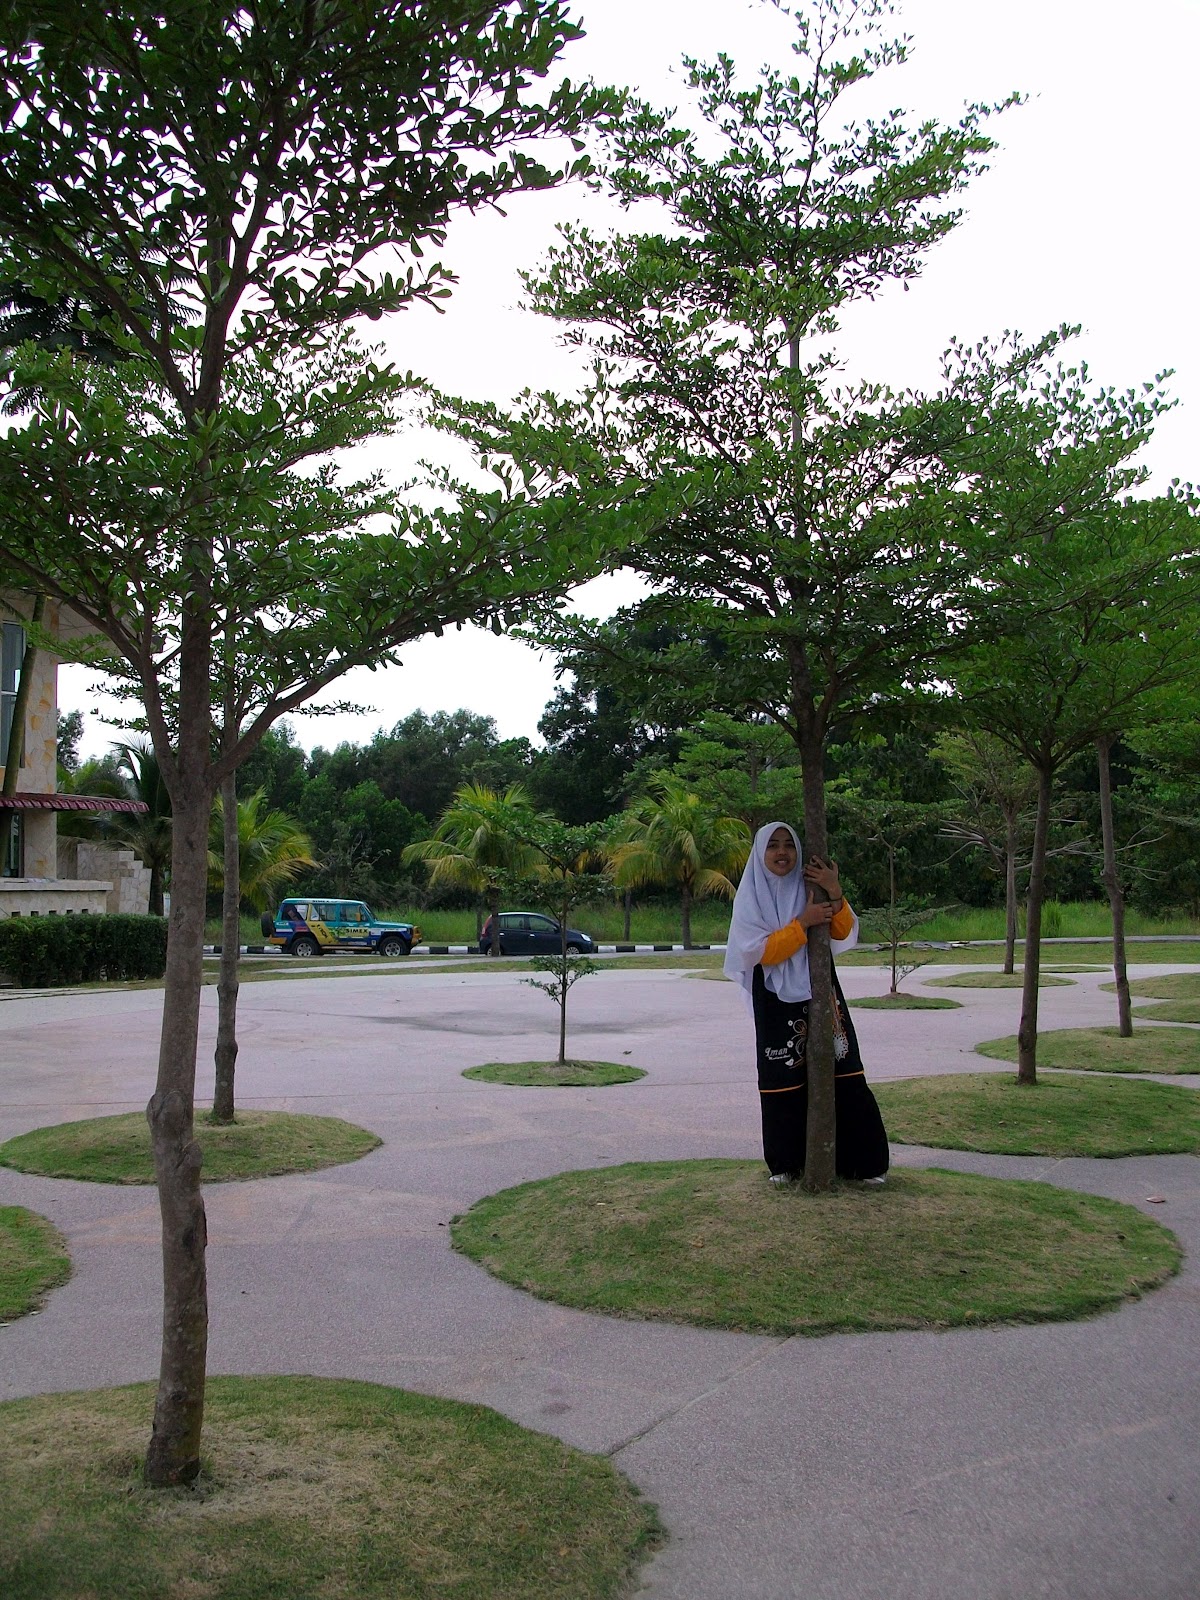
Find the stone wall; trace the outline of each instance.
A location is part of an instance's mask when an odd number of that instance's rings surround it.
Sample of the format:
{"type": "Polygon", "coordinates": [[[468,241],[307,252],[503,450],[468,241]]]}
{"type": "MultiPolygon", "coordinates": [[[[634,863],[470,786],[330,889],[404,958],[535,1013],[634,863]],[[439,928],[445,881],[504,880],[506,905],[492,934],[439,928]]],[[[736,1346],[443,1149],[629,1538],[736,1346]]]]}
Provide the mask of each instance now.
{"type": "Polygon", "coordinates": [[[145,914],[149,911],[150,871],[130,849],[90,840],[61,836],[58,842],[58,869],[61,879],[86,880],[107,880],[110,886],[103,909],[113,913],[145,914]]]}
{"type": "Polygon", "coordinates": [[[108,881],[77,881],[65,882],[34,879],[0,878],[0,917],[83,913],[104,914],[111,885],[108,881]]]}

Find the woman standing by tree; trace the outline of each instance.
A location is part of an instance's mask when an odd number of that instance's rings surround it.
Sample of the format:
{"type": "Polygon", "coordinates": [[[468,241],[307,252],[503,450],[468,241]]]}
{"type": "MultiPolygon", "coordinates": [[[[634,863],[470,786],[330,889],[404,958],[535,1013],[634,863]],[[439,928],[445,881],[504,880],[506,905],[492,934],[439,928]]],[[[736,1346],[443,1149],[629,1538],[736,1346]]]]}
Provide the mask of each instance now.
{"type": "MultiPolygon", "coordinates": [[[[741,985],[754,1018],[765,1159],[772,1183],[785,1185],[803,1172],[806,1148],[808,1092],[806,1053],[811,986],[807,955],[807,929],[819,925],[828,926],[832,951],[839,952],[858,943],[858,920],[842,893],[836,863],[812,856],[801,871],[801,846],[795,831],[787,823],[767,823],[758,833],[735,897],[724,972],[741,985]],[[823,892],[821,897],[810,896],[809,884],[823,892]]],[[[840,1177],[881,1182],[889,1164],[888,1142],[876,1101],[867,1085],[857,1040],[841,986],[833,973],[836,1137],[836,1172],[840,1177]]]]}

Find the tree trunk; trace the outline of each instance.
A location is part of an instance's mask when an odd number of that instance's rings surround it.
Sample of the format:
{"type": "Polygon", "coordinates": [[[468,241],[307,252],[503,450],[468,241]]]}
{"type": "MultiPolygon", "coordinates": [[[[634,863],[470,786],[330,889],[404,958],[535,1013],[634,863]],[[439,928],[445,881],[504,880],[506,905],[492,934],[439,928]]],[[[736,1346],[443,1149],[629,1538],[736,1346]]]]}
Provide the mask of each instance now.
{"type": "Polygon", "coordinates": [[[200,1182],[202,1153],[193,1136],[198,1024],[201,992],[208,839],[213,793],[210,771],[211,697],[207,585],[200,579],[185,605],[181,646],[177,754],[170,751],[164,726],[154,725],[157,752],[172,785],[172,896],[156,1089],[147,1108],[162,1223],[163,1277],[163,1325],[159,1383],[144,1473],[151,1486],[166,1486],[193,1481],[198,1472],[205,1389],[208,1314],[205,1259],[206,1221],[200,1182]]]}
{"type": "Polygon", "coordinates": [[[501,953],[499,918],[500,912],[500,892],[498,886],[492,886],[489,891],[489,908],[491,920],[491,927],[489,948],[491,956],[498,958],[501,953]]]}
{"type": "Polygon", "coordinates": [[[558,1065],[564,1065],[566,1057],[566,1040],[568,984],[568,959],[567,946],[568,907],[563,905],[559,916],[560,932],[560,1025],[558,1065]]]}
{"type": "Polygon", "coordinates": [[[208,1316],[205,1266],[206,1220],[200,1185],[201,1151],[193,1136],[195,1075],[200,994],[210,798],[198,784],[194,797],[181,794],[173,812],[172,893],[158,1078],[155,1092],[147,1108],[162,1222],[164,1300],[161,1363],[152,1434],[145,1464],[146,1480],[157,1487],[189,1482],[197,1475],[204,1400],[208,1316]]]}
{"type": "Polygon", "coordinates": [[[631,918],[632,890],[628,888],[624,891],[623,902],[624,915],[623,930],[623,942],[628,943],[631,938],[631,918]]]}
{"type": "MultiPolygon", "coordinates": [[[[812,994],[806,1052],[808,1111],[804,1188],[813,1193],[828,1192],[835,1181],[836,1138],[831,950],[828,926],[809,927],[807,947],[812,994]]],[[[816,855],[825,858],[828,852],[822,740],[806,730],[801,753],[806,859],[816,855]]],[[[825,898],[824,891],[815,885],[808,890],[815,900],[825,898]]]]}
{"type": "Polygon", "coordinates": [[[1036,1057],[1039,987],[1041,922],[1053,779],[1053,765],[1047,758],[1038,768],[1038,788],[1037,813],[1030,868],[1026,921],[1021,1016],[1018,1034],[1018,1083],[1030,1086],[1036,1085],[1036,1057]]]}
{"type": "Polygon", "coordinates": [[[888,845],[889,873],[889,906],[892,931],[891,940],[891,980],[890,995],[895,996],[898,992],[898,982],[897,978],[899,931],[896,921],[895,846],[888,845]]]}
{"type": "Polygon", "coordinates": [[[240,942],[240,857],[235,773],[231,773],[222,783],[223,845],[222,949],[218,982],[218,1026],[214,1059],[215,1079],[212,1121],[222,1126],[235,1121],[235,1072],[238,1047],[236,1027],[239,986],[240,942]]]}
{"type": "Polygon", "coordinates": [[[1111,738],[1101,737],[1097,741],[1100,805],[1103,843],[1104,865],[1102,878],[1108,895],[1112,921],[1113,963],[1118,1011],[1118,1031],[1120,1037],[1131,1038],[1133,1031],[1125,940],[1125,902],[1117,867],[1111,784],[1111,738]]]}
{"type": "MultiPolygon", "coordinates": [[[[0,791],[6,798],[16,794],[20,768],[24,756],[26,719],[38,649],[26,633],[26,641],[16,685],[9,736],[4,754],[4,776],[0,791]]],[[[45,596],[39,593],[34,600],[30,621],[31,629],[41,625],[45,606],[45,596]]]]}
{"type": "Polygon", "coordinates": [[[1014,815],[1006,818],[1005,863],[1006,924],[1004,974],[1013,975],[1015,968],[1015,947],[1017,936],[1018,922],[1016,868],[1018,841],[1017,820],[1014,815]]]}
{"type": "Polygon", "coordinates": [[[691,916],[691,907],[692,901],[690,885],[686,882],[681,885],[681,929],[683,946],[685,950],[692,948],[691,916]]]}

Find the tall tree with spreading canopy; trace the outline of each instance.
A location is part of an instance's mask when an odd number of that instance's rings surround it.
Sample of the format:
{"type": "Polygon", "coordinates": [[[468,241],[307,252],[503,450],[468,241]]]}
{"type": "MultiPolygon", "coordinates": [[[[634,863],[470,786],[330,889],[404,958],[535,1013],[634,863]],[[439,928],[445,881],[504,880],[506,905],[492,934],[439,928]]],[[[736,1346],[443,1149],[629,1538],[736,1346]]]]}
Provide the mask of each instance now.
{"type": "MultiPolygon", "coordinates": [[[[622,203],[666,210],[662,231],[611,238],[567,227],[543,269],[526,280],[532,306],[566,325],[566,338],[591,354],[593,381],[579,400],[528,397],[516,420],[484,407],[457,407],[446,419],[489,455],[556,472],[585,498],[606,483],[638,535],[629,560],[656,591],[636,619],[675,630],[678,648],[636,664],[671,696],[692,676],[695,707],[766,716],[788,731],[801,757],[806,849],[828,855],[823,756],[834,718],[893,706],[945,646],[971,565],[951,543],[942,498],[962,473],[946,465],[944,444],[965,434],[971,396],[952,392],[932,402],[844,380],[815,342],[836,331],[839,309],[918,276],[927,253],[959,220],[958,196],[994,146],[984,129],[990,108],[970,107],[948,127],[893,111],[860,123],[847,119],[854,89],[904,59],[907,48],[880,33],[892,8],[883,0],[816,0],[796,6],[793,70],[767,69],[743,87],[729,58],[684,64],[701,122],[695,134],[646,104],[633,103],[605,144],[604,175],[622,203]]],[[[834,1179],[833,1024],[828,937],[817,928],[808,944],[814,994],[810,1022],[807,1188],[826,1190],[834,1179]]],[[[586,624],[544,635],[584,664],[620,652],[632,618],[601,634],[586,624]]]]}
{"type": "Polygon", "coordinates": [[[342,485],[332,467],[298,468],[392,427],[406,379],[364,357],[349,380],[337,359],[346,323],[445,298],[450,275],[424,252],[441,244],[454,211],[486,207],[564,176],[530,153],[530,139],[576,133],[602,100],[565,82],[538,98],[531,89],[577,32],[560,0],[429,0],[263,0],[251,7],[222,0],[121,0],[109,7],[13,0],[0,22],[0,275],[55,305],[65,296],[103,310],[105,336],[129,359],[82,375],[66,350],[18,360],[10,385],[34,384],[34,412],[0,449],[0,558],[34,590],[70,602],[136,681],[173,809],[171,925],[157,1085],[148,1108],[163,1225],[164,1297],[162,1364],[145,1474],[154,1485],[190,1481],[198,1471],[207,1337],[205,1237],[194,1093],[209,819],[215,792],[276,718],[301,705],[351,666],[387,661],[404,642],[468,618],[504,626],[528,596],[560,590],[603,560],[603,533],[528,525],[521,486],[492,490],[426,515],[370,484],[342,485]],[[258,657],[264,689],[254,716],[213,754],[214,644],[231,633],[258,657]]]}

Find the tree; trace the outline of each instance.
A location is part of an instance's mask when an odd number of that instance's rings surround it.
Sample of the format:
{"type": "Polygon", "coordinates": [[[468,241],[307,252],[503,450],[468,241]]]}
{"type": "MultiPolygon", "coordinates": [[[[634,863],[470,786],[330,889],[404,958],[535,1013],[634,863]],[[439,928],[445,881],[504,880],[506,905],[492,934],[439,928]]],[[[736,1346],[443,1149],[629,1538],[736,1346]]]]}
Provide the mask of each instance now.
{"type": "MultiPolygon", "coordinates": [[[[629,676],[653,674],[665,703],[690,686],[692,708],[765,716],[787,731],[801,758],[806,848],[828,854],[823,757],[834,719],[889,713],[946,648],[960,615],[958,599],[979,568],[952,540],[950,491],[964,470],[945,461],[950,445],[968,439],[975,398],[968,384],[929,401],[864,383],[851,386],[813,342],[834,331],[839,308],[918,275],[926,252],[957,223],[956,197],[992,150],[984,107],[969,107],[955,125],[910,124],[901,111],[859,123],[842,121],[848,92],[906,54],[878,34],[889,7],[880,0],[819,0],[795,9],[797,64],[790,73],[769,68],[743,89],[727,56],[710,66],[684,61],[704,127],[695,135],[646,105],[634,102],[606,141],[605,177],[623,204],[664,208],[663,230],[610,239],[568,227],[545,267],[526,281],[533,307],[567,324],[569,340],[591,352],[593,380],[580,399],[528,398],[515,420],[483,406],[450,408],[454,424],[488,457],[551,470],[578,490],[582,518],[605,490],[636,532],[629,560],[657,593],[638,613],[674,631],[681,644],[656,662],[643,652],[629,676]]],[[[822,1191],[834,1183],[833,1019],[828,936],[818,928],[810,940],[809,1139],[805,1186],[822,1191]]],[[[621,618],[611,627],[545,628],[545,640],[569,651],[569,666],[611,660],[630,624],[621,618]]],[[[1041,353],[1015,349],[1008,356],[1018,366],[1041,353]]]]}
{"type": "Polygon", "coordinates": [[[164,890],[171,867],[173,836],[173,812],[172,799],[156,752],[149,744],[124,742],[116,745],[118,771],[123,777],[128,798],[141,801],[147,808],[145,812],[115,816],[111,825],[112,833],[130,848],[150,871],[149,910],[151,915],[164,915],[164,890]]]}
{"type": "Polygon", "coordinates": [[[794,743],[776,723],[762,716],[744,720],[716,712],[707,714],[681,736],[679,757],[670,765],[670,773],[718,813],[741,818],[751,836],[768,821],[798,815],[803,809],[800,768],[794,743]]]}
{"type": "Polygon", "coordinates": [[[321,360],[348,321],[443,298],[449,277],[422,249],[442,242],[450,215],[557,181],[526,143],[544,133],[574,133],[599,99],[565,83],[537,104],[527,89],[576,33],[558,0],[483,0],[469,11],[449,1],[315,6],[292,0],[168,7],[132,0],[110,7],[53,7],[13,0],[0,39],[0,226],[5,242],[4,277],[55,303],[66,293],[104,307],[107,333],[131,358],[85,384],[61,351],[15,375],[40,394],[31,423],[7,435],[0,453],[0,556],[35,589],[68,601],[89,621],[136,680],[174,814],[171,921],[157,1087],[148,1109],[164,1229],[163,1361],[145,1473],[155,1485],[189,1481],[198,1472],[207,1328],[205,1229],[193,1111],[209,817],[215,793],[269,726],[354,665],[384,661],[397,644],[467,617],[505,625],[524,595],[549,592],[602,560],[600,535],[530,540],[515,491],[497,490],[428,516],[398,510],[392,530],[364,531],[379,499],[336,485],[331,468],[301,476],[299,464],[389,428],[405,380],[364,360],[356,380],[322,374],[321,360]],[[258,658],[264,687],[258,712],[213,759],[213,646],[231,630],[258,658]]]}
{"type": "Polygon", "coordinates": [[[651,785],[648,793],[632,804],[610,835],[608,854],[617,888],[635,888],[653,884],[673,888],[679,893],[683,945],[691,948],[691,909],[695,900],[716,895],[732,900],[736,887],[735,876],[740,873],[749,852],[751,836],[742,820],[716,814],[680,781],[664,774],[651,785]]]}
{"type": "MultiPolygon", "coordinates": [[[[282,889],[304,871],[319,865],[312,854],[311,841],[295,819],[266,805],[264,793],[260,789],[236,804],[236,835],[239,847],[239,880],[242,902],[255,912],[262,913],[273,909],[282,889]]],[[[222,797],[218,796],[213,812],[209,848],[209,886],[220,890],[224,881],[224,822],[222,797]]]]}
{"type": "Polygon", "coordinates": [[[507,877],[519,876],[531,869],[538,859],[538,848],[530,839],[536,818],[526,790],[517,784],[500,793],[480,785],[468,784],[456,791],[453,804],[445,811],[432,837],[407,846],[403,853],[405,862],[420,861],[428,867],[432,883],[446,883],[468,888],[486,899],[491,917],[490,955],[500,955],[499,920],[501,888],[507,877]]]}
{"type": "Polygon", "coordinates": [[[954,667],[955,684],[973,722],[1023,755],[1037,775],[1037,810],[1029,874],[1021,1016],[1018,1034],[1018,1082],[1035,1085],[1041,920],[1054,780],[1069,756],[1106,739],[1133,719],[1151,692],[1188,675],[1194,655],[1197,592],[1195,513],[1190,497],[1173,493],[1146,501],[1116,496],[1145,475],[1119,462],[1139,445],[1152,420],[1138,397],[1088,392],[1085,373],[1065,373],[1055,380],[1058,422],[1025,436],[1027,473],[1014,476],[1010,468],[989,490],[999,514],[1039,530],[987,598],[990,605],[1008,613],[1004,636],[970,650],[954,667]],[[1063,518],[1061,510],[1084,478],[1101,490],[1092,507],[1063,518]]]}
{"type": "Polygon", "coordinates": [[[603,853],[605,831],[604,824],[569,826],[543,815],[534,817],[522,830],[523,840],[537,855],[533,871],[525,876],[522,890],[556,918],[559,924],[560,948],[556,955],[534,955],[530,964],[545,976],[523,980],[548,995],[559,1007],[558,1065],[566,1064],[566,1051],[568,994],[576,982],[600,969],[590,958],[574,953],[568,946],[569,920],[574,907],[593,898],[606,887],[604,878],[594,870],[603,853]]]}

